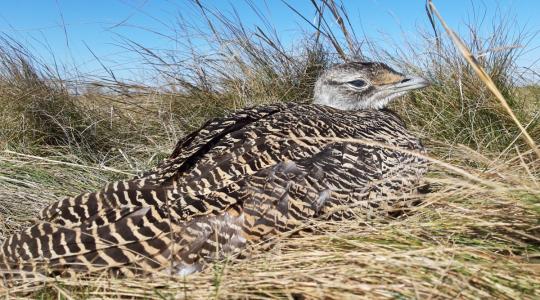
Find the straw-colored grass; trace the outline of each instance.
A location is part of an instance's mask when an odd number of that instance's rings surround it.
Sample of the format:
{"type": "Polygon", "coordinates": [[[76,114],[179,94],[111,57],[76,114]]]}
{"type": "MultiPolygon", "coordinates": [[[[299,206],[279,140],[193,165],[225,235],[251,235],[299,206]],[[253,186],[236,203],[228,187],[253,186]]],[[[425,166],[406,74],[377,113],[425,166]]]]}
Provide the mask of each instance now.
{"type": "MultiPolygon", "coordinates": [[[[52,298],[60,295],[65,298],[124,297],[164,299],[179,297],[203,299],[212,298],[329,298],[340,299],[356,296],[368,298],[469,298],[488,297],[533,299],[538,296],[540,270],[537,264],[540,257],[540,243],[538,221],[540,194],[537,182],[526,174],[526,168],[512,162],[496,161],[485,171],[466,167],[464,171],[486,182],[485,186],[457,175],[451,170],[433,165],[429,181],[438,191],[426,195],[422,204],[403,217],[393,220],[366,220],[361,217],[355,220],[334,223],[316,222],[307,225],[314,229],[308,234],[279,237],[269,251],[257,251],[248,259],[219,262],[199,274],[186,277],[157,275],[151,279],[145,278],[115,279],[107,275],[70,279],[50,278],[11,289],[9,295],[52,298]]],[[[50,201],[61,195],[91,188],[108,180],[110,172],[79,167],[63,166],[29,157],[3,154],[2,160],[2,176],[13,180],[2,182],[1,191],[10,191],[9,195],[19,200],[17,207],[3,207],[9,210],[10,219],[5,221],[3,231],[12,231],[25,222],[27,216],[37,209],[35,204],[50,201]],[[48,190],[44,200],[38,190],[48,190]],[[72,187],[66,183],[78,183],[72,187]]],[[[453,149],[456,161],[462,161],[465,155],[483,157],[469,148],[453,149]]]]}
{"type": "Polygon", "coordinates": [[[370,54],[412,73],[417,73],[431,79],[433,86],[414,93],[393,106],[428,147],[431,166],[427,179],[432,191],[422,196],[422,203],[398,218],[367,219],[360,213],[356,219],[336,223],[316,221],[306,225],[310,231],[289,233],[272,240],[272,248],[259,247],[245,260],[229,259],[215,263],[200,273],[184,277],[157,274],[150,278],[112,278],[106,274],[75,278],[44,278],[0,292],[0,297],[51,299],[131,298],[136,299],[280,298],[285,299],[338,299],[481,298],[540,299],[540,158],[535,155],[540,137],[539,107],[540,91],[537,81],[523,87],[516,84],[518,54],[513,46],[523,42],[523,35],[509,36],[501,24],[482,41],[477,31],[462,46],[472,48],[472,55],[483,54],[477,61],[500,94],[495,97],[475,71],[444,35],[424,37],[425,48],[409,45],[397,54],[379,50],[364,51],[350,27],[348,12],[332,1],[313,2],[320,14],[311,25],[315,31],[291,50],[281,44],[276,35],[258,28],[251,33],[244,25],[195,2],[195,6],[210,26],[192,34],[206,38],[212,56],[198,56],[196,47],[187,40],[185,51],[172,58],[134,43],[126,45],[141,54],[163,79],[163,87],[146,87],[105,80],[93,80],[92,85],[79,86],[86,92],[75,96],[70,82],[61,79],[12,39],[3,39],[0,50],[0,242],[11,233],[30,224],[40,208],[65,196],[96,189],[113,179],[126,178],[150,167],[169,153],[178,138],[195,129],[207,119],[241,107],[279,101],[307,101],[311,96],[311,87],[319,71],[334,62],[370,54]],[[335,20],[339,24],[337,32],[327,25],[335,20]],[[501,95],[508,106],[501,107],[501,95]],[[531,138],[523,139],[523,129],[531,138]]]}

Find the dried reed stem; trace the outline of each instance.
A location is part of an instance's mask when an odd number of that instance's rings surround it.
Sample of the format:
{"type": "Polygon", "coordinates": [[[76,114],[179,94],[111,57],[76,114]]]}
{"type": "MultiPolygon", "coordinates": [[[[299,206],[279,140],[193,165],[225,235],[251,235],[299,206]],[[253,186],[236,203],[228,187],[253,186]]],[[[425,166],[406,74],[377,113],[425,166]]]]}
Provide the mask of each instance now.
{"type": "Polygon", "coordinates": [[[495,95],[514,122],[520,130],[525,140],[540,159],[540,150],[525,128],[522,125],[513,112],[505,98],[495,84],[491,78],[478,62],[471,52],[455,32],[450,28],[448,26],[445,21],[439,13],[431,0],[429,0],[429,5],[430,11],[434,13],[447,33],[463,56],[466,60],[469,63],[480,78],[486,85],[491,92],[495,95]]]}

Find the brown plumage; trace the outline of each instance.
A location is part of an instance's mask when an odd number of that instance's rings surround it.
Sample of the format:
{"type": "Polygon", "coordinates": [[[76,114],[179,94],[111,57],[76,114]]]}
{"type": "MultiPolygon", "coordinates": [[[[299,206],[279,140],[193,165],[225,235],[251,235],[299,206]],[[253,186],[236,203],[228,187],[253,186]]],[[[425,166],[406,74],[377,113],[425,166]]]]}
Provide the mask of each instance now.
{"type": "Polygon", "coordinates": [[[143,271],[158,271],[188,274],[201,269],[209,261],[241,252],[280,233],[295,228],[314,218],[337,220],[355,215],[384,215],[400,209],[408,203],[402,195],[415,192],[426,169],[426,161],[410,152],[424,153],[424,149],[419,140],[407,131],[402,121],[394,113],[382,108],[391,100],[409,90],[426,86],[421,79],[406,77],[381,63],[349,63],[334,67],[322,74],[316,85],[314,104],[279,104],[243,109],[227,117],[212,120],[179,141],[171,157],[152,170],[134,179],[110,183],[98,192],[84,194],[54,203],[43,211],[37,224],[6,239],[0,250],[0,269],[6,285],[27,278],[32,272],[60,274],[106,270],[127,275],[143,271]]]}

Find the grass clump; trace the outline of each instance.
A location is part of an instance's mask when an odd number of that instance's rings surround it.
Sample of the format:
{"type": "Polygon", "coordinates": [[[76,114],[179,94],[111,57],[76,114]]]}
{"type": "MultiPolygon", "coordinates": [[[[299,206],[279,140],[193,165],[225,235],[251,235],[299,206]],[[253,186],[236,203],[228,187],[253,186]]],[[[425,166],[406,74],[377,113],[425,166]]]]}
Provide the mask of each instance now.
{"type": "MultiPolygon", "coordinates": [[[[396,107],[407,121],[432,139],[453,145],[463,144],[486,153],[490,152],[496,155],[505,152],[515,144],[520,146],[524,149],[529,147],[519,139],[520,132],[515,123],[456,47],[451,40],[435,34],[424,33],[421,37],[420,42],[408,43],[407,47],[392,53],[386,52],[380,56],[387,60],[392,61],[404,69],[429,79],[432,83],[431,87],[411,94],[408,100],[397,103],[396,107]]],[[[493,27],[485,34],[473,24],[469,24],[468,36],[464,36],[466,46],[476,58],[478,65],[485,70],[502,94],[512,110],[534,140],[540,140],[540,115],[534,112],[538,107],[538,94],[535,90],[522,86],[520,68],[516,65],[526,46],[534,37],[523,32],[512,33],[511,20],[501,17],[493,22],[493,27]]]]}
{"type": "Polygon", "coordinates": [[[164,114],[159,107],[169,100],[164,96],[157,104],[153,101],[143,99],[148,96],[144,93],[122,94],[120,89],[110,88],[109,82],[94,82],[81,77],[72,81],[61,78],[55,70],[41,62],[27,49],[21,44],[5,36],[0,38],[0,149],[38,155],[51,156],[78,163],[87,162],[102,164],[110,164],[115,161],[126,159],[124,153],[130,151],[144,152],[140,145],[150,144],[167,133],[160,133],[161,129],[170,124],[163,121],[170,112],[164,114]],[[152,131],[157,133],[159,137],[149,135],[152,131]],[[154,117],[148,119],[149,114],[154,117]]]}
{"type": "Polygon", "coordinates": [[[50,69],[39,64],[22,45],[4,36],[0,41],[0,100],[1,104],[0,109],[1,118],[0,125],[0,138],[3,147],[13,147],[17,149],[33,149],[39,146],[65,146],[72,149],[79,148],[102,148],[91,115],[69,92],[66,83],[55,76],[50,69]]]}

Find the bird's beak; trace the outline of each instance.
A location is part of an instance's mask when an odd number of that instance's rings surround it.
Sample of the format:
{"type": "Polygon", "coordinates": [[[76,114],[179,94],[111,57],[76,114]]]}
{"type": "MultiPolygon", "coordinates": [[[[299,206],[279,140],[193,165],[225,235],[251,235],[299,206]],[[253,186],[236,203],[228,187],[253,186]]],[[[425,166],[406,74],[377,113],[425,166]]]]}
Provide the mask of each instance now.
{"type": "Polygon", "coordinates": [[[430,85],[428,81],[420,77],[408,76],[400,82],[394,85],[392,88],[400,92],[407,91],[424,88],[430,85]]]}

